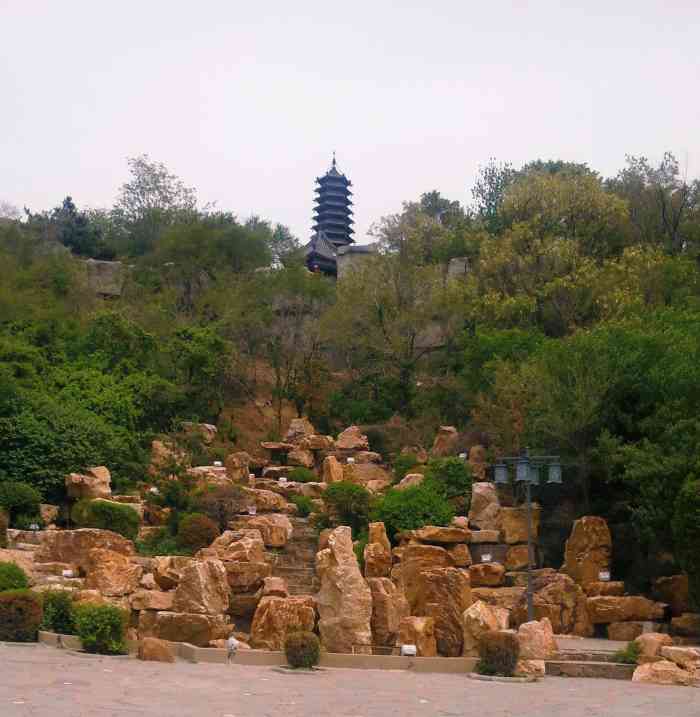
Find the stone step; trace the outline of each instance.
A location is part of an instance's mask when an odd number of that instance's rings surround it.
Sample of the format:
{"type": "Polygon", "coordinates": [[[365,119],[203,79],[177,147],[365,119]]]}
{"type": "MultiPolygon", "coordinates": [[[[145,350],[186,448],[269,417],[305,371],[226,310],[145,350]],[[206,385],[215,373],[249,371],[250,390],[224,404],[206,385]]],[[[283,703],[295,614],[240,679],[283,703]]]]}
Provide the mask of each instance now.
{"type": "Polygon", "coordinates": [[[8,529],[7,534],[8,544],[12,547],[19,549],[17,546],[21,544],[32,544],[35,548],[41,543],[43,536],[42,531],[37,531],[13,529],[8,529]]]}
{"type": "Polygon", "coordinates": [[[615,663],[615,655],[613,652],[601,651],[559,651],[556,658],[558,661],[575,662],[587,662],[610,663],[615,663]]]}
{"type": "Polygon", "coordinates": [[[551,660],[545,663],[546,671],[546,675],[570,677],[598,678],[624,680],[631,680],[636,665],[606,662],[551,660]]]}
{"type": "Polygon", "coordinates": [[[66,578],[59,576],[50,575],[40,577],[35,581],[35,586],[39,587],[40,586],[55,587],[79,589],[84,588],[85,582],[85,578],[66,578]]]}

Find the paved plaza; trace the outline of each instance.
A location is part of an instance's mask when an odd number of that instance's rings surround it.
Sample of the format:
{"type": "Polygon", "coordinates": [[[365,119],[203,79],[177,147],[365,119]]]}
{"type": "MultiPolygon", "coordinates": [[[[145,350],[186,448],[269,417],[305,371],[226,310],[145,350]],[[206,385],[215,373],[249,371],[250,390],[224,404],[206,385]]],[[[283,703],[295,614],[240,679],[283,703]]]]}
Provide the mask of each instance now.
{"type": "Polygon", "coordinates": [[[329,669],[317,674],[281,674],[268,667],[212,665],[180,662],[174,665],[140,662],[132,659],[84,656],[41,645],[23,646],[0,645],[0,717],[324,717],[423,717],[436,715],[447,717],[608,717],[698,717],[700,713],[700,689],[643,685],[622,681],[548,677],[540,683],[519,685],[478,682],[461,675],[437,674],[414,674],[403,671],[329,669]]]}

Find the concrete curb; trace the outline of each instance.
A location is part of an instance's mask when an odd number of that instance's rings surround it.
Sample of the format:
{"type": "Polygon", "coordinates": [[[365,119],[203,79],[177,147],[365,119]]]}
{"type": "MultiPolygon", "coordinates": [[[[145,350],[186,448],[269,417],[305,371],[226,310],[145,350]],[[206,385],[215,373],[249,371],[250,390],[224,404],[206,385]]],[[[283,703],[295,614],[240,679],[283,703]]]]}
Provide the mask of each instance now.
{"type": "Polygon", "coordinates": [[[489,682],[510,683],[533,683],[539,681],[540,678],[531,675],[529,676],[517,676],[511,677],[499,676],[483,675],[476,673],[469,673],[467,677],[473,680],[489,682]]]}

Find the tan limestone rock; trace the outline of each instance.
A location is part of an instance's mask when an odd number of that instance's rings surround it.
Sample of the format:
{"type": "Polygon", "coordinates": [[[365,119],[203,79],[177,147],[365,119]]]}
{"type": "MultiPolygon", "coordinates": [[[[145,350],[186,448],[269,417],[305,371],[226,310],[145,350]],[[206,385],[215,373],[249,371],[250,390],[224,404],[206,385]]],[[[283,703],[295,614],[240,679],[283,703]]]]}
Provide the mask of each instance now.
{"type": "Polygon", "coordinates": [[[633,682],[638,682],[667,685],[692,686],[700,686],[700,679],[694,673],[684,670],[671,661],[663,660],[655,662],[651,662],[638,666],[635,670],[632,679],[633,682]]]}
{"type": "Polygon", "coordinates": [[[258,513],[276,512],[280,512],[284,513],[289,511],[289,505],[283,497],[272,491],[248,488],[244,488],[247,500],[256,507],[258,513]]]}
{"type": "Polygon", "coordinates": [[[595,624],[629,621],[640,621],[657,620],[664,618],[665,604],[657,603],[641,596],[625,596],[621,597],[609,596],[598,596],[587,599],[587,607],[591,622],[595,624]]]}
{"type": "Polygon", "coordinates": [[[276,514],[257,515],[247,520],[248,528],[259,530],[265,546],[270,547],[284,547],[291,538],[293,533],[293,526],[287,515],[276,514]]]}
{"type": "Polygon", "coordinates": [[[525,543],[521,545],[510,545],[507,550],[505,564],[505,568],[509,571],[519,571],[527,568],[528,564],[528,547],[525,543]]]}
{"type": "Polygon", "coordinates": [[[343,472],[343,480],[367,487],[376,482],[379,484],[374,487],[382,489],[391,485],[391,475],[384,467],[371,463],[360,464],[354,463],[352,464],[346,464],[342,466],[343,472]]]}
{"type": "Polygon", "coordinates": [[[262,562],[265,556],[265,547],[260,530],[252,527],[239,530],[227,530],[215,539],[209,547],[198,553],[198,558],[201,553],[208,556],[217,558],[223,561],[262,562]]]}
{"type": "Polygon", "coordinates": [[[313,632],[315,624],[315,617],[314,598],[310,596],[282,597],[267,596],[261,599],[256,609],[251,628],[250,641],[251,647],[255,649],[282,650],[288,633],[300,631],[313,632]]]}
{"type": "Polygon", "coordinates": [[[220,560],[211,559],[200,562],[195,562],[185,568],[174,594],[173,608],[174,612],[193,613],[199,613],[213,615],[224,613],[229,607],[229,592],[226,569],[220,560]]]}
{"type": "Polygon", "coordinates": [[[322,478],[324,483],[331,483],[338,482],[343,480],[343,466],[335,456],[330,455],[325,457],[322,466],[322,478]]]}
{"type": "Polygon", "coordinates": [[[106,596],[121,596],[129,594],[138,589],[139,583],[143,570],[141,566],[133,564],[126,555],[110,550],[101,548],[93,548],[89,554],[89,563],[85,585],[86,589],[94,589],[106,596]]]}
{"type": "Polygon", "coordinates": [[[630,642],[645,632],[645,623],[640,621],[630,621],[628,622],[615,622],[607,625],[607,635],[608,639],[617,641],[630,642]]]}
{"type": "Polygon", "coordinates": [[[700,648],[686,647],[680,647],[664,645],[660,649],[660,653],[661,657],[674,663],[684,669],[692,671],[700,671],[700,648]]]}
{"type": "Polygon", "coordinates": [[[280,597],[285,598],[289,596],[287,584],[285,579],[277,576],[271,577],[273,576],[264,578],[262,588],[260,589],[261,593],[261,597],[280,597]]]}
{"type": "Polygon", "coordinates": [[[472,496],[468,518],[471,527],[481,530],[491,530],[500,531],[502,523],[500,502],[495,484],[487,482],[475,482],[472,486],[472,496]]]}
{"type": "Polygon", "coordinates": [[[642,664],[650,662],[658,661],[662,659],[660,652],[661,648],[673,645],[673,641],[669,634],[657,633],[644,633],[633,640],[639,649],[637,663],[642,664]]]}
{"type": "Polygon", "coordinates": [[[370,451],[360,451],[354,455],[354,459],[356,464],[376,463],[382,463],[382,458],[381,454],[376,452],[370,451]]]}
{"type": "Polygon", "coordinates": [[[373,638],[373,645],[394,646],[398,637],[400,621],[410,614],[408,603],[400,589],[396,587],[390,579],[383,577],[374,577],[366,579],[372,594],[372,609],[371,626],[373,638]]]}
{"type": "Polygon", "coordinates": [[[50,525],[56,521],[59,515],[59,506],[48,504],[41,503],[39,506],[39,514],[45,526],[46,525],[50,525]]]}
{"type": "Polygon", "coordinates": [[[378,578],[390,576],[392,565],[392,559],[391,552],[386,550],[380,543],[368,543],[364,549],[364,573],[367,578],[378,578]]]}
{"type": "Polygon", "coordinates": [[[173,608],[174,591],[167,592],[158,590],[152,590],[140,589],[130,595],[129,602],[132,610],[160,610],[171,611],[173,608]]]}
{"type": "Polygon", "coordinates": [[[288,453],[287,461],[290,466],[299,466],[311,469],[314,467],[314,453],[310,450],[297,447],[288,453]]]}
{"type": "Polygon", "coordinates": [[[151,458],[148,473],[150,476],[154,477],[178,465],[186,466],[189,465],[189,458],[186,453],[173,445],[160,440],[153,440],[151,446],[151,458]]]}
{"type": "Polygon", "coordinates": [[[409,616],[400,620],[399,627],[399,636],[398,641],[399,645],[415,645],[417,649],[417,656],[422,657],[433,657],[437,656],[437,647],[434,629],[434,620],[430,617],[423,617],[409,616]]]}
{"type": "Polygon", "coordinates": [[[227,582],[232,592],[238,594],[256,592],[263,584],[264,579],[270,576],[272,570],[270,564],[266,562],[224,562],[226,572],[227,582]]]}
{"type": "Polygon", "coordinates": [[[160,589],[165,590],[170,590],[176,588],[180,581],[183,572],[189,565],[193,563],[193,559],[185,556],[158,556],[153,559],[152,567],[154,580],[160,589]]]}
{"type": "Polygon", "coordinates": [[[686,637],[700,637],[700,613],[692,613],[686,612],[680,616],[671,618],[671,632],[675,635],[686,637]]]}
{"type": "Polygon", "coordinates": [[[595,581],[582,584],[584,591],[588,597],[603,596],[623,596],[625,592],[625,586],[623,581],[595,581]]]}
{"type": "Polygon", "coordinates": [[[487,466],[486,459],[486,449],[481,445],[475,445],[470,448],[468,455],[468,461],[474,481],[477,482],[484,482],[486,479],[486,470],[487,466]]]}
{"type": "Polygon", "coordinates": [[[551,623],[546,617],[538,621],[524,623],[519,626],[517,635],[520,646],[520,656],[523,659],[534,660],[545,660],[554,658],[558,651],[558,647],[554,635],[551,623]]]}
{"type": "Polygon", "coordinates": [[[470,544],[497,543],[500,541],[500,530],[487,530],[479,530],[471,531],[471,537],[470,544]]]}
{"type": "Polygon", "coordinates": [[[416,614],[416,609],[418,600],[419,578],[420,573],[427,569],[449,567],[453,564],[448,552],[443,547],[423,545],[407,545],[403,551],[401,559],[401,577],[404,593],[409,603],[412,614],[416,614]]]}
{"type": "Polygon", "coordinates": [[[248,485],[249,481],[251,457],[246,451],[239,451],[230,454],[226,457],[224,463],[227,475],[230,480],[235,483],[244,485],[248,485]]]}
{"type": "Polygon", "coordinates": [[[302,438],[299,444],[300,448],[315,451],[332,451],[335,447],[335,442],[332,436],[328,436],[317,434],[309,435],[302,438]]]}
{"type": "Polygon", "coordinates": [[[478,599],[464,611],[462,615],[462,639],[463,647],[462,654],[465,656],[478,656],[478,644],[480,639],[485,632],[494,631],[501,629],[502,620],[496,611],[497,609],[478,599]]]}
{"type": "Polygon", "coordinates": [[[456,452],[456,448],[459,437],[457,429],[452,426],[440,426],[435,438],[430,452],[433,457],[444,457],[452,455],[456,452]]]}
{"type": "Polygon", "coordinates": [[[654,583],[653,590],[654,598],[669,605],[672,616],[678,617],[687,612],[689,608],[689,589],[688,576],[684,574],[658,578],[654,583]]]}
{"type": "Polygon", "coordinates": [[[198,613],[191,613],[141,611],[139,615],[139,638],[154,637],[173,642],[184,642],[201,647],[207,646],[213,639],[226,639],[233,630],[233,625],[226,622],[224,615],[209,615],[198,613]]]}
{"type": "Polygon", "coordinates": [[[372,599],[370,590],[363,578],[354,552],[350,527],[340,526],[332,531],[328,538],[328,547],[316,554],[316,570],[321,586],[317,596],[318,611],[320,616],[319,627],[322,642],[327,650],[340,652],[369,651],[371,643],[371,627],[372,599]]]}
{"type": "Polygon", "coordinates": [[[69,497],[77,500],[84,499],[106,498],[111,495],[111,476],[109,471],[105,466],[89,467],[84,474],[70,473],[65,478],[65,486],[69,497]]]}
{"type": "Polygon", "coordinates": [[[356,426],[350,426],[338,435],[336,442],[336,449],[343,450],[366,451],[370,448],[367,436],[361,433],[360,429],[356,426]]]}
{"type": "Polygon", "coordinates": [[[503,565],[493,562],[488,563],[479,563],[471,565],[469,569],[470,579],[472,587],[498,587],[503,585],[505,574],[505,569],[503,565]]]}
{"type": "MultiPolygon", "coordinates": [[[[527,542],[527,511],[526,507],[502,507],[501,512],[502,526],[505,542],[510,545],[527,542]]],[[[533,542],[537,542],[540,518],[540,509],[538,505],[533,504],[532,511],[532,538],[533,542]]]]}
{"type": "Polygon", "coordinates": [[[215,425],[207,423],[199,423],[187,421],[182,423],[182,428],[185,434],[196,436],[200,438],[205,445],[211,445],[217,436],[218,430],[215,425]]]}
{"type": "Polygon", "coordinates": [[[435,544],[446,544],[469,543],[471,538],[471,531],[462,527],[454,526],[440,527],[442,526],[425,526],[412,532],[413,536],[422,543],[435,544]]]}
{"type": "Polygon", "coordinates": [[[146,637],[139,642],[138,653],[138,659],[145,661],[152,661],[170,663],[176,662],[175,648],[170,642],[151,637],[146,637]]]}
{"type": "Polygon", "coordinates": [[[599,581],[599,573],[610,569],[612,546],[611,536],[607,523],[603,518],[596,516],[584,516],[574,522],[570,536],[565,544],[564,564],[561,569],[578,583],[584,585],[591,582],[599,581]]]}
{"type": "Polygon", "coordinates": [[[418,588],[415,613],[433,617],[435,622],[435,633],[439,655],[454,657],[462,654],[462,615],[472,602],[468,572],[453,567],[428,569],[420,572],[418,578],[418,588]]]}
{"type": "Polygon", "coordinates": [[[409,473],[404,476],[404,478],[394,487],[398,490],[403,490],[407,488],[416,486],[421,484],[424,479],[424,475],[419,473],[409,473]]]}
{"type": "Polygon", "coordinates": [[[534,677],[540,679],[546,676],[546,667],[545,660],[531,659],[519,659],[516,665],[513,675],[517,677],[534,677]]]}
{"type": "Polygon", "coordinates": [[[472,596],[474,600],[480,600],[491,606],[510,610],[514,610],[527,590],[523,587],[477,588],[472,588],[472,596]]]}
{"type": "Polygon", "coordinates": [[[448,552],[453,564],[457,567],[468,567],[472,565],[472,560],[470,551],[467,545],[463,544],[458,544],[448,548],[448,552]]]}
{"type": "Polygon", "coordinates": [[[315,435],[316,433],[315,429],[307,417],[300,417],[291,419],[289,427],[285,435],[284,440],[286,443],[296,444],[300,443],[305,437],[315,435]]]}

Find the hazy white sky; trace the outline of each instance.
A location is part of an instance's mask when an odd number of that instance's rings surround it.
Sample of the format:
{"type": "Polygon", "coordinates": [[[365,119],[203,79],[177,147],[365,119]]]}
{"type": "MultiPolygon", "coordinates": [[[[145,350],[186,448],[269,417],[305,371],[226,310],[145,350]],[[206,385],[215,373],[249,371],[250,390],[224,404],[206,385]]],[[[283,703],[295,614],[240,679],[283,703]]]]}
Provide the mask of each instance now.
{"type": "Polygon", "coordinates": [[[381,215],[400,210],[401,203],[434,188],[465,203],[478,166],[492,156],[518,164],[538,157],[585,161],[606,175],[616,172],[628,152],[658,159],[667,148],[675,152],[693,176],[700,174],[700,0],[443,0],[436,3],[381,0],[316,1],[162,0],[0,0],[0,199],[35,209],[53,207],[68,193],[82,206],[110,206],[126,176],[126,157],[148,152],[197,189],[199,197],[245,217],[253,213],[287,224],[304,241],[310,234],[314,178],[327,170],[332,150],[354,185],[358,241],[381,215]]]}

